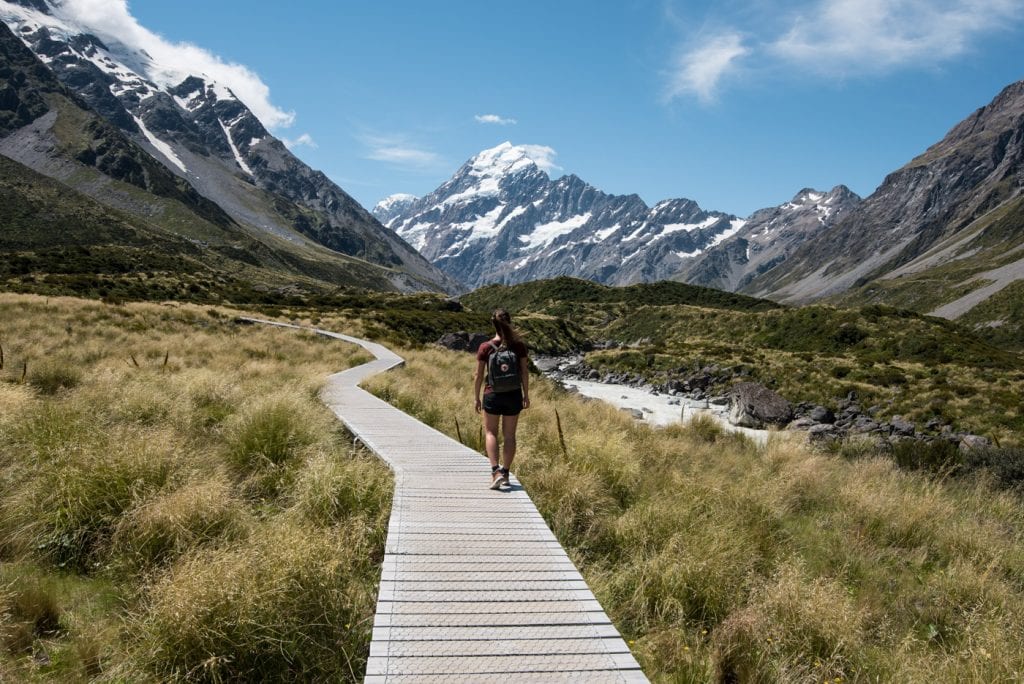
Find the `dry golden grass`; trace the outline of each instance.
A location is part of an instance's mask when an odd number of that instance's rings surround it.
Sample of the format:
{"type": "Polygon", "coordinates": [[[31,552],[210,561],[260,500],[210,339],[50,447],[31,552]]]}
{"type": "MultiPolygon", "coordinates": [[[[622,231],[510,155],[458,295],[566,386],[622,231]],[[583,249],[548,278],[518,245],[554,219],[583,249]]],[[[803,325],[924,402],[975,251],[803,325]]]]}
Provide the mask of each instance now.
{"type": "MultiPolygon", "coordinates": [[[[603,404],[582,401],[537,378],[531,389],[533,404],[520,421],[519,454],[514,469],[653,679],[660,681],[820,682],[825,681],[976,682],[1021,681],[1024,670],[1024,504],[1019,496],[989,486],[983,479],[943,480],[898,469],[890,459],[847,459],[815,453],[799,442],[775,437],[764,449],[706,424],[652,430],[603,404]],[[556,410],[567,449],[559,443],[556,410]]],[[[437,350],[406,352],[406,368],[368,381],[372,391],[455,437],[456,419],[466,442],[479,449],[479,419],[472,411],[473,357],[437,350]]]]}
{"type": "Polygon", "coordinates": [[[280,679],[359,680],[365,661],[391,492],[390,474],[380,462],[354,450],[316,394],[326,376],[366,358],[355,346],[292,330],[234,324],[232,311],[173,304],[108,305],[80,300],[0,294],[0,341],[6,354],[0,382],[0,629],[8,646],[0,650],[0,679],[48,681],[239,681],[260,675],[280,679]],[[35,628],[32,607],[59,615],[59,630],[35,628]]]}

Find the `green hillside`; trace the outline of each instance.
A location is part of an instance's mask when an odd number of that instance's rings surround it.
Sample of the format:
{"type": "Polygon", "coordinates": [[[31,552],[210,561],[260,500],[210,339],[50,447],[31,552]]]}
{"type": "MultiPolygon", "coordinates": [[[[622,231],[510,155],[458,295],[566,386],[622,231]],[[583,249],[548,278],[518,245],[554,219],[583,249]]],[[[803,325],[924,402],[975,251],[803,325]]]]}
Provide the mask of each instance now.
{"type": "Polygon", "coordinates": [[[732,295],[669,283],[615,289],[564,278],[517,286],[485,288],[462,298],[463,304],[486,311],[497,304],[507,306],[519,321],[547,317],[575,324],[594,349],[585,353],[586,364],[604,373],[628,373],[656,384],[684,378],[702,367],[718,366],[720,376],[749,377],[775,388],[792,402],[811,402],[833,407],[852,390],[865,406],[877,406],[879,417],[902,416],[922,426],[931,419],[1017,443],[1024,434],[1024,419],[1016,409],[1024,384],[1020,353],[994,346],[969,326],[887,306],[843,308],[821,305],[785,308],[751,298],[731,299],[732,295]]]}
{"type": "Polygon", "coordinates": [[[332,252],[328,259],[324,248],[285,249],[269,236],[265,242],[254,239],[230,222],[209,222],[175,198],[162,198],[130,184],[103,178],[98,172],[85,168],[80,173],[90,174],[149,207],[149,220],[107,206],[0,154],[0,286],[10,291],[73,295],[120,300],[152,300],[177,299],[182,301],[253,303],[307,302],[345,288],[394,290],[389,270],[332,252]]]}
{"type": "Polygon", "coordinates": [[[765,300],[728,292],[671,281],[664,281],[620,287],[605,286],[591,281],[568,277],[559,277],[554,279],[535,281],[511,286],[501,285],[486,286],[462,297],[461,301],[471,308],[484,310],[502,307],[511,310],[545,311],[552,314],[568,311],[576,304],[602,304],[625,303],[637,305],[690,305],[744,311],[760,311],[779,308],[778,304],[765,300]]]}

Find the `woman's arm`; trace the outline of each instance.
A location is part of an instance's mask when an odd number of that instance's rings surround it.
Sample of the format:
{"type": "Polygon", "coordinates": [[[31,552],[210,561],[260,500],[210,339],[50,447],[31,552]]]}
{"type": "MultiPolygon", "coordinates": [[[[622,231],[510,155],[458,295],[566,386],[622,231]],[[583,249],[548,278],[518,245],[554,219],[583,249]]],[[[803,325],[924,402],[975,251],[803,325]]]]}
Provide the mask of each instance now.
{"type": "Polygon", "coordinates": [[[477,413],[481,411],[482,407],[480,394],[485,370],[485,361],[478,361],[474,384],[474,393],[475,401],[474,406],[477,413]]]}
{"type": "Polygon", "coordinates": [[[523,397],[523,408],[529,408],[529,362],[528,358],[522,358],[520,361],[520,368],[523,397]]]}

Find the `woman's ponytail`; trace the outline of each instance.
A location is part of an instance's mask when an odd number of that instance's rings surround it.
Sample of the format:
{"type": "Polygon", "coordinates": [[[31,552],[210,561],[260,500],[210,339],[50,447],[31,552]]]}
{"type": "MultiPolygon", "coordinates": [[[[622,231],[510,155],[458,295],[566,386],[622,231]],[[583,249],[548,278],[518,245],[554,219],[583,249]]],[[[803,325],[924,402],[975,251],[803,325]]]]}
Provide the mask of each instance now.
{"type": "Polygon", "coordinates": [[[491,321],[495,328],[496,332],[506,346],[509,346],[520,341],[519,336],[511,324],[511,317],[508,311],[502,308],[498,308],[492,313],[491,321]]]}

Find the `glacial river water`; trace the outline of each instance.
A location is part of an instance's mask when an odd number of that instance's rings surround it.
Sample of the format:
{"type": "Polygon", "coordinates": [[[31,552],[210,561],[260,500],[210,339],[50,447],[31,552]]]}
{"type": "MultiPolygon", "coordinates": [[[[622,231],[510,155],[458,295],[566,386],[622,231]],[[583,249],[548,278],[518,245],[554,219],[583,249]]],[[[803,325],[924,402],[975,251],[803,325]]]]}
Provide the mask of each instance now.
{"type": "Polygon", "coordinates": [[[766,430],[757,430],[734,426],[727,421],[727,407],[708,406],[707,402],[652,393],[647,390],[628,386],[575,379],[560,380],[567,387],[575,388],[583,396],[601,400],[620,408],[640,410],[644,416],[644,420],[654,426],[663,426],[684,422],[701,413],[709,414],[727,430],[744,434],[760,445],[766,444],[770,432],[766,430]]]}

